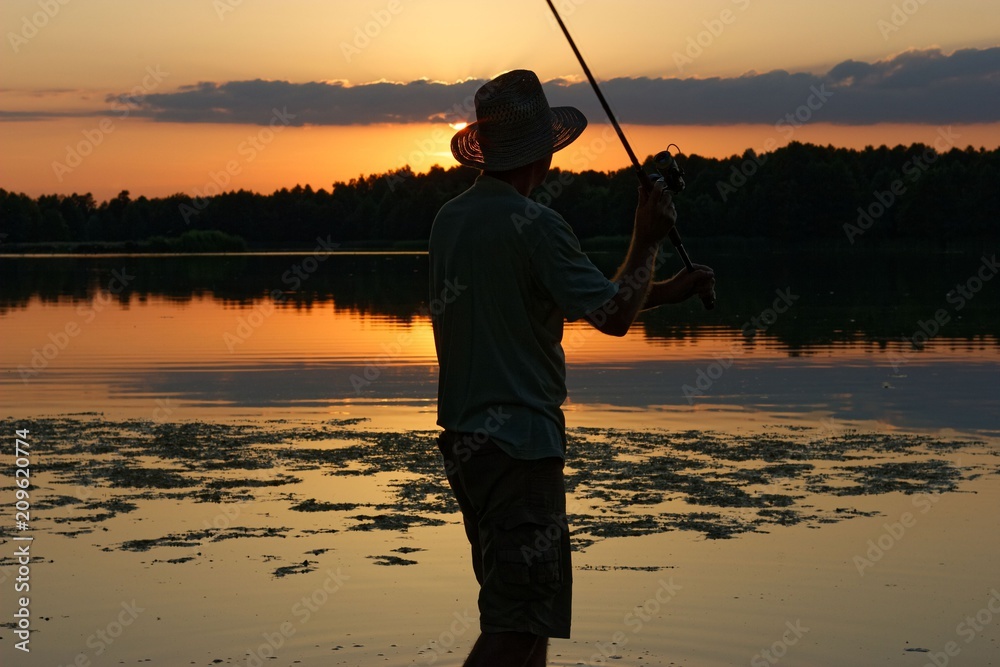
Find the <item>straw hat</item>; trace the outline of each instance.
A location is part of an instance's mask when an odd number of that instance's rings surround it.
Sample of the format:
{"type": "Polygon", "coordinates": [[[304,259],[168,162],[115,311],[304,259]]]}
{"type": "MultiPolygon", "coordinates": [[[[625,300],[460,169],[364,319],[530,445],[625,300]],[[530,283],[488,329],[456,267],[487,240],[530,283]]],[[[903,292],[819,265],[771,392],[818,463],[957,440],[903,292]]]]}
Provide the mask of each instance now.
{"type": "Polygon", "coordinates": [[[505,171],[528,164],[567,146],[582,133],[588,122],[580,111],[572,107],[549,107],[540,82],[535,73],[528,70],[514,70],[501,75],[483,85],[474,96],[477,120],[457,132],[451,140],[451,150],[457,161],[466,166],[493,171],[505,171]]]}

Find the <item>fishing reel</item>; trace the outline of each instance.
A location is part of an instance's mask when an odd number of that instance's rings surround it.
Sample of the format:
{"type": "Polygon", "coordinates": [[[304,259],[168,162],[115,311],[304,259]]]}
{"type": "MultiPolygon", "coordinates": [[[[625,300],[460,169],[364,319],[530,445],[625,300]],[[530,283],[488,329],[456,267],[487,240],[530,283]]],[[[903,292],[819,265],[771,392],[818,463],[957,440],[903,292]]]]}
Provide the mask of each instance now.
{"type": "Polygon", "coordinates": [[[684,178],[684,172],[678,164],[676,160],[668,149],[672,146],[680,153],[680,149],[673,143],[668,145],[667,149],[656,154],[653,158],[653,164],[656,172],[652,176],[654,181],[657,176],[662,177],[665,182],[667,191],[673,194],[677,194],[681,192],[685,189],[686,185],[684,178]]]}

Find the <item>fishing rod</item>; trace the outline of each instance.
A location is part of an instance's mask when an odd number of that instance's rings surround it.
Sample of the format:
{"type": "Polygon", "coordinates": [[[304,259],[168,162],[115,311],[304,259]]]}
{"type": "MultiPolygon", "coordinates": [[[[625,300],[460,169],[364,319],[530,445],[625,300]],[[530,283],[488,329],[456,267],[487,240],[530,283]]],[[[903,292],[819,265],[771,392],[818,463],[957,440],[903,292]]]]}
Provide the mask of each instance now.
{"type": "MultiPolygon", "coordinates": [[[[649,174],[644,171],[608,103],[552,1],[546,1],[590,83],[599,101],[610,121],[629,157],[637,177],[643,190],[648,193],[652,190],[653,182],[649,174]]],[[[677,194],[684,189],[685,184],[682,171],[669,151],[665,150],[654,156],[654,165],[667,184],[667,191],[677,194]]],[[[694,267],[675,225],[670,229],[668,237],[680,256],[688,272],[694,272],[694,267]]],[[[704,307],[710,311],[715,305],[714,294],[701,297],[704,307]]],[[[670,144],[667,148],[673,146],[680,151],[676,144],[670,144]]]]}

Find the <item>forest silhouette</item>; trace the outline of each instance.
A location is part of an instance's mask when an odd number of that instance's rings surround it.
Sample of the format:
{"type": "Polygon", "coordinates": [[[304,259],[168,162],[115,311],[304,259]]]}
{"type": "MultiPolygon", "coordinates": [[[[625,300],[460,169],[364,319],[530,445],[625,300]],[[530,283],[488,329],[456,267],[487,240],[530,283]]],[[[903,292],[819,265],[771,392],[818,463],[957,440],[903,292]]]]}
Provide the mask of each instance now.
{"type": "MultiPolygon", "coordinates": [[[[954,148],[941,154],[925,144],[855,150],[795,142],[760,156],[751,150],[723,159],[679,155],[688,188],[676,200],[681,228],[687,237],[736,237],[790,240],[839,238],[853,243],[893,239],[918,239],[942,245],[954,240],[995,240],[1000,216],[1000,150],[954,148]]],[[[307,248],[321,238],[342,247],[423,248],[438,207],[470,186],[478,172],[464,167],[434,168],[419,174],[407,168],[335,183],[329,190],[297,186],[267,195],[238,189],[199,197],[179,193],[161,198],[133,197],[127,191],[99,204],[91,194],[29,196],[0,189],[0,238],[6,251],[58,249],[82,252],[109,249],[194,252],[219,250],[307,248]]],[[[629,235],[637,197],[637,182],[630,168],[609,172],[552,170],[545,184],[533,197],[562,213],[582,241],[629,235]]]]}

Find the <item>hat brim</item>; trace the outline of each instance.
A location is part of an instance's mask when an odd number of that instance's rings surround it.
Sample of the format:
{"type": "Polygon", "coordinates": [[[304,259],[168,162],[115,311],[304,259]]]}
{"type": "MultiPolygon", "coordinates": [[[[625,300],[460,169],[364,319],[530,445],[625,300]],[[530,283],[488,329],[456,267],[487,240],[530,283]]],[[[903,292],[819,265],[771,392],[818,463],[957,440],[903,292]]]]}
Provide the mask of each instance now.
{"type": "Polygon", "coordinates": [[[456,160],[463,165],[483,170],[504,171],[523,166],[566,147],[578,138],[587,126],[587,118],[575,107],[551,107],[552,133],[552,145],[537,145],[512,149],[507,153],[491,154],[488,165],[485,159],[479,142],[479,122],[474,122],[457,132],[451,140],[451,151],[456,160]]]}

